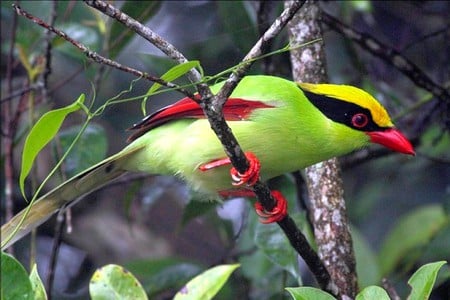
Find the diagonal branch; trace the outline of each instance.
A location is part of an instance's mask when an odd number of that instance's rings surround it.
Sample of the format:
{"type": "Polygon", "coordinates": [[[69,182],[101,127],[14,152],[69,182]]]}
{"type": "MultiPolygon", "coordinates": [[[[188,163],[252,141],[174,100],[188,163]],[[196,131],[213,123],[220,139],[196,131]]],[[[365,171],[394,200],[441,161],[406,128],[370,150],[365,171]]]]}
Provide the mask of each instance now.
{"type": "MultiPolygon", "coordinates": [[[[116,20],[148,41],[155,46],[170,58],[179,63],[179,64],[188,62],[188,59],[173,45],[160,36],[149,28],[142,24],[138,21],[105,1],[95,0],[83,0],[86,4],[98,10],[104,14],[116,20]]],[[[201,82],[201,74],[194,68],[188,73],[189,79],[193,82],[201,82]]],[[[207,85],[199,83],[196,87],[211,98],[212,94],[207,85]]]]}
{"type": "Polygon", "coordinates": [[[297,0],[292,2],[291,6],[285,9],[281,14],[260,38],[257,42],[243,59],[242,62],[247,62],[239,67],[231,74],[218,94],[216,106],[223,106],[226,100],[242,78],[248,71],[252,64],[251,60],[258,57],[263,53],[262,50],[269,41],[276,37],[288,22],[292,19],[295,14],[302,6],[305,1],[301,1],[297,0]]]}
{"type": "MultiPolygon", "coordinates": [[[[233,72],[217,95],[213,99],[212,103],[206,102],[204,108],[205,113],[210,121],[211,126],[221,141],[227,154],[233,165],[239,172],[244,173],[248,168],[248,163],[237,141],[226,124],[221,109],[226,100],[242,78],[252,65],[251,60],[262,54],[263,47],[280,32],[302,6],[305,1],[293,1],[291,5],[287,8],[281,14],[258,41],[244,58],[243,62],[247,62],[233,72]]],[[[305,261],[314,275],[320,286],[323,289],[336,294],[336,290],[334,285],[327,270],[317,254],[311,247],[303,234],[289,215],[277,223],[285,234],[293,247],[305,261]]],[[[253,190],[264,208],[269,211],[273,209],[275,202],[267,185],[259,181],[253,186],[253,190]]]]}
{"type": "MultiPolygon", "coordinates": [[[[206,85],[198,84],[197,88],[202,98],[199,103],[208,119],[213,130],[221,142],[227,155],[238,172],[244,173],[248,168],[248,162],[241,148],[226,122],[222,112],[222,108],[227,99],[242,78],[252,65],[251,60],[261,55],[263,46],[277,35],[300,8],[304,1],[292,1],[291,6],[284,10],[244,58],[243,61],[248,63],[243,64],[234,71],[215,97],[206,85]]],[[[122,23],[150,42],[167,55],[179,63],[188,61],[176,48],[154,32],[118,9],[102,1],[94,0],[85,1],[85,3],[122,23]]],[[[306,239],[290,217],[286,217],[278,223],[285,233],[293,247],[305,260],[314,274],[320,286],[325,290],[332,291],[330,276],[318,256],[308,243],[306,239]]],[[[259,180],[252,189],[265,209],[270,210],[274,207],[275,202],[267,186],[259,180]]],[[[190,81],[197,82],[201,80],[197,71],[193,69],[189,75],[190,81]]]]}
{"type": "Polygon", "coordinates": [[[69,36],[63,31],[56,28],[47,23],[41,19],[29,13],[16,4],[12,4],[17,14],[25,17],[44,28],[54,33],[65,40],[69,42],[77,48],[90,59],[95,62],[101,64],[107,65],[125,72],[132,74],[136,76],[141,77],[164,86],[175,89],[181,92],[185,95],[189,97],[193,97],[192,93],[182,88],[177,85],[170,82],[167,82],[158,77],[149,74],[121,64],[113,60],[104,57],[94,51],[91,50],[86,46],[75,40],[69,36]]]}
{"type": "Polygon", "coordinates": [[[418,86],[423,88],[431,93],[443,102],[450,103],[450,91],[447,89],[437,84],[416,65],[396,50],[365,34],[357,31],[341,22],[329,14],[323,12],[322,21],[335,31],[337,31],[358,44],[373,54],[396,68],[411,80],[418,86]]]}

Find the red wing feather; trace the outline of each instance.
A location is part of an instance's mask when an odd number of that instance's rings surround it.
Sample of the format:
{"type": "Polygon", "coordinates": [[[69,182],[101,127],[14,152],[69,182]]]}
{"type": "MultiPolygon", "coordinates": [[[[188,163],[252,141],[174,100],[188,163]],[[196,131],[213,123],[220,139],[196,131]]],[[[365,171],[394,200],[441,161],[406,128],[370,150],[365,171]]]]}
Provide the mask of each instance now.
{"type": "MultiPolygon", "coordinates": [[[[186,118],[198,118],[196,119],[206,118],[199,104],[188,97],[186,97],[171,105],[165,107],[146,117],[140,122],[131,127],[130,130],[137,130],[128,139],[129,142],[134,140],[152,129],[170,121],[186,118]]],[[[224,116],[227,121],[232,121],[245,120],[255,109],[262,108],[269,108],[273,106],[267,104],[259,101],[255,101],[238,98],[229,98],[225,104],[223,110],[224,116]]]]}

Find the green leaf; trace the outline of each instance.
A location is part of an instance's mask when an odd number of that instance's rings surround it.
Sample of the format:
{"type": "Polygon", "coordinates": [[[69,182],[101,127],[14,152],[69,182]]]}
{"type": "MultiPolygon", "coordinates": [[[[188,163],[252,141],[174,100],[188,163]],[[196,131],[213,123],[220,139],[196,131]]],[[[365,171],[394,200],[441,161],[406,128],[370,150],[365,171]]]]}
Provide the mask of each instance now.
{"type": "Polygon", "coordinates": [[[365,288],[356,296],[356,300],[390,300],[390,298],[387,293],[383,288],[376,286],[369,286],[365,288]]]}
{"type": "Polygon", "coordinates": [[[298,300],[334,300],[337,299],[330,294],[326,292],[316,288],[308,287],[298,287],[296,288],[286,288],[286,289],[291,295],[293,299],[298,300]]]}
{"type": "MultiPolygon", "coordinates": [[[[300,270],[298,269],[297,256],[297,252],[292,247],[288,239],[279,227],[275,224],[263,224],[259,223],[256,227],[255,234],[255,243],[271,261],[277,264],[292,274],[297,279],[301,278],[300,270]]],[[[305,214],[291,214],[292,217],[298,225],[300,229],[310,242],[312,241],[312,234],[307,224],[305,214]]]]}
{"type": "Polygon", "coordinates": [[[47,295],[45,289],[45,288],[40,277],[38,273],[36,264],[34,264],[31,272],[29,277],[32,287],[34,294],[34,300],[45,300],[47,299],[47,295]]]}
{"type": "Polygon", "coordinates": [[[147,299],[147,296],[138,280],[129,272],[122,267],[117,265],[109,264],[97,270],[92,277],[89,286],[90,295],[93,300],[102,300],[118,299],[128,300],[126,299],[134,300],[147,299]]]}
{"type": "Polygon", "coordinates": [[[239,264],[235,264],[231,265],[222,265],[211,268],[200,274],[187,283],[179,292],[175,295],[174,300],[200,299],[205,300],[212,299],[222,287],[228,279],[234,270],[239,267],[239,264]]]}
{"type": "Polygon", "coordinates": [[[422,266],[412,275],[408,282],[408,284],[412,287],[412,291],[408,297],[408,300],[417,300],[428,299],[430,295],[434,285],[438,272],[443,265],[446,264],[446,261],[440,261],[438,262],[430,263],[422,266]]]}
{"type": "Polygon", "coordinates": [[[57,133],[67,115],[80,109],[85,99],[85,95],[81,94],[75,102],[65,107],[47,112],[42,116],[32,128],[25,141],[22,157],[21,169],[19,183],[22,194],[25,198],[24,182],[31,169],[35,159],[39,153],[50,141],[57,133]]]}
{"type": "Polygon", "coordinates": [[[288,240],[279,227],[275,224],[262,224],[261,226],[257,225],[255,233],[255,241],[256,245],[270,260],[289,272],[296,278],[300,277],[300,273],[297,262],[297,254],[290,245],[288,240]]]}
{"type": "MultiPolygon", "coordinates": [[[[105,132],[102,126],[94,123],[89,123],[85,130],[66,158],[64,166],[64,170],[69,178],[90,167],[104,159],[107,153],[108,143],[105,132]]],[[[53,143],[53,152],[57,160],[59,160],[61,155],[67,151],[83,127],[76,125],[60,131],[58,135],[59,139],[59,144],[53,143]]]]}
{"type": "MultiPolygon", "coordinates": [[[[126,1],[121,8],[120,7],[121,11],[131,16],[138,21],[144,25],[147,21],[158,12],[162,2],[160,1],[126,1]]],[[[111,58],[115,58],[122,50],[131,40],[136,33],[123,25],[119,22],[112,22],[112,24],[108,43],[110,48],[109,55],[111,58]]]]}
{"type": "Polygon", "coordinates": [[[33,289],[27,273],[24,267],[12,256],[3,252],[1,254],[1,300],[18,300],[16,299],[24,300],[30,300],[34,299],[33,294],[33,289]]]}
{"type": "MultiPolygon", "coordinates": [[[[162,79],[167,82],[170,82],[182,76],[192,69],[197,67],[201,70],[200,62],[197,60],[192,60],[194,61],[190,61],[180,64],[178,64],[171,68],[165,73],[160,77],[162,79]]],[[[144,115],[146,115],[145,105],[148,98],[150,96],[155,92],[162,86],[158,83],[154,83],[149,89],[146,94],[146,96],[143,100],[141,106],[144,115]]]]}
{"type": "Polygon", "coordinates": [[[446,225],[449,219],[442,206],[436,204],[424,206],[417,209],[402,217],[388,235],[383,243],[380,251],[378,257],[379,264],[382,276],[389,274],[397,265],[401,261],[419,247],[423,247],[427,245],[434,236],[442,227],[446,225]]]}

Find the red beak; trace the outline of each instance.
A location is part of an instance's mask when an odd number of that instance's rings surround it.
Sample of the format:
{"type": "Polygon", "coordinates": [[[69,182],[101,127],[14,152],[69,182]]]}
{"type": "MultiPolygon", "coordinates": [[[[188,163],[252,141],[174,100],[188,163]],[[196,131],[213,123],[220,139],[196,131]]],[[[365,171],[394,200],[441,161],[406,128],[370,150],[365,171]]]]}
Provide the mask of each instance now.
{"type": "Polygon", "coordinates": [[[392,150],[402,153],[411,155],[415,155],[415,152],[410,142],[401,132],[394,128],[391,128],[384,131],[379,131],[367,132],[371,140],[371,142],[379,144],[384,146],[392,150]]]}

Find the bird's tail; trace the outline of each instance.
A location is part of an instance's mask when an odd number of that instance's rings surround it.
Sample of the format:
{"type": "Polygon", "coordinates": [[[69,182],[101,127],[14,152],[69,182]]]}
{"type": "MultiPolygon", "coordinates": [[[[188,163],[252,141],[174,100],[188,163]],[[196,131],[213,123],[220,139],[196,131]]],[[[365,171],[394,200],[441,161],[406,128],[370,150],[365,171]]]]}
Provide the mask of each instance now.
{"type": "Polygon", "coordinates": [[[1,228],[1,248],[2,250],[10,246],[29,232],[43,223],[61,208],[70,206],[77,202],[81,197],[101,187],[110,181],[118,177],[126,172],[124,167],[130,155],[134,154],[135,150],[122,152],[110,157],[66,181],[38,199],[20,212],[5,224],[1,228]]]}

